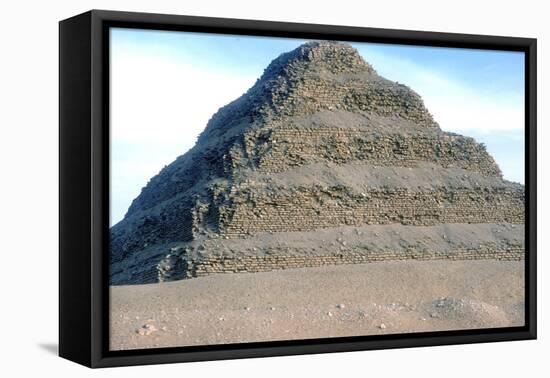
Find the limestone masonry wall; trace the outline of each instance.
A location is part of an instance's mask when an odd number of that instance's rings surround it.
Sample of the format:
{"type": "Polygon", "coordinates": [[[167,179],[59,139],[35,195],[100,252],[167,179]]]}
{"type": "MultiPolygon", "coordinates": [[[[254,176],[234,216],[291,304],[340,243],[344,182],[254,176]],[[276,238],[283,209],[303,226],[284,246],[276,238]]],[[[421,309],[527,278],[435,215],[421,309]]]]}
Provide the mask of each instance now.
{"type": "Polygon", "coordinates": [[[438,128],[436,124],[419,96],[407,87],[381,78],[377,78],[369,83],[365,82],[365,78],[360,76],[352,75],[336,78],[324,78],[318,74],[305,74],[295,81],[291,79],[282,90],[277,86],[265,86],[263,96],[269,98],[268,102],[255,111],[259,116],[268,119],[279,119],[292,116],[313,114],[322,110],[342,110],[354,112],[368,112],[382,116],[396,116],[423,125],[427,128],[438,128]]]}
{"type": "Polygon", "coordinates": [[[430,191],[416,192],[405,189],[391,188],[384,190],[367,190],[362,193],[351,193],[342,188],[295,188],[291,191],[279,191],[268,194],[264,192],[241,191],[231,204],[220,209],[220,232],[226,235],[243,235],[260,232],[303,231],[347,225],[382,224],[399,223],[409,225],[432,225],[442,223],[476,223],[493,222],[524,223],[524,197],[521,191],[506,188],[470,190],[447,190],[443,188],[430,191]]]}
{"type": "Polygon", "coordinates": [[[509,248],[505,250],[498,250],[486,245],[470,249],[457,249],[450,251],[427,251],[411,250],[407,252],[383,251],[347,251],[342,254],[318,256],[293,254],[289,255],[259,256],[249,256],[237,258],[219,257],[214,256],[199,260],[181,260],[179,267],[166,265],[158,269],[158,282],[184,278],[198,277],[221,273],[261,272],[285,269],[317,267],[328,265],[359,264],[391,260],[481,260],[490,259],[518,261],[524,259],[524,248],[509,248]]]}
{"type": "Polygon", "coordinates": [[[254,85],[242,96],[222,108],[212,116],[194,147],[152,177],[130,206],[123,220],[110,229],[111,284],[151,283],[227,272],[253,272],[337,264],[353,264],[387,260],[470,259],[518,260],[524,258],[524,233],[520,232],[525,216],[524,186],[503,179],[501,171],[484,146],[471,138],[442,131],[425,106],[421,97],[407,86],[382,78],[349,44],[314,41],[275,58],[254,85]],[[338,245],[325,243],[325,235],[347,232],[350,228],[364,228],[353,245],[349,238],[338,245]],[[403,237],[393,235],[400,227],[407,229],[403,237]],[[385,239],[370,231],[379,228],[385,239]]]}
{"type": "Polygon", "coordinates": [[[291,167],[299,166],[321,161],[331,162],[339,164],[354,161],[363,161],[368,164],[384,166],[416,166],[418,162],[432,162],[444,167],[455,167],[475,171],[488,176],[501,176],[501,172],[494,160],[487,152],[484,146],[478,143],[474,139],[447,133],[430,133],[415,135],[391,134],[376,133],[366,127],[361,129],[353,128],[340,129],[332,127],[323,128],[276,128],[261,136],[244,136],[244,153],[238,151],[233,158],[234,168],[244,164],[245,157],[254,161],[257,168],[265,172],[282,172],[291,167]]]}

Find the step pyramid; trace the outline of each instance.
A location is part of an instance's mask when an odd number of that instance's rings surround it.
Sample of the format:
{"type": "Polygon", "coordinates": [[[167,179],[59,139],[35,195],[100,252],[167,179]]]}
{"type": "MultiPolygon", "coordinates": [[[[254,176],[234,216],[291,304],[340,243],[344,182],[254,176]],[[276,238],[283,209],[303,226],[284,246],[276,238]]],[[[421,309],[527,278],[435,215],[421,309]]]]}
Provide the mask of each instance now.
{"type": "Polygon", "coordinates": [[[111,284],[126,284],[160,282],[224,272],[254,272],[293,268],[404,259],[493,259],[518,260],[524,257],[524,186],[503,179],[501,171],[484,146],[469,137],[442,131],[425,106],[420,96],[407,86],[382,78],[350,44],[315,40],[275,58],[248,92],[215,113],[191,150],[179,157],[149,181],[131,205],[123,220],[111,228],[111,284]]]}

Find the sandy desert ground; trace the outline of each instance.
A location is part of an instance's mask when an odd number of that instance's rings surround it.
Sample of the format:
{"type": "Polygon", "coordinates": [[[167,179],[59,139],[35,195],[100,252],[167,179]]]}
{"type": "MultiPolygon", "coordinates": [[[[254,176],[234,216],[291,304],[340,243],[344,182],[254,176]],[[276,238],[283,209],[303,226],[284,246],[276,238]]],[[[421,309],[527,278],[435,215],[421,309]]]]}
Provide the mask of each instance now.
{"type": "Polygon", "coordinates": [[[524,261],[486,261],[397,261],[298,269],[260,273],[223,274],[173,282],[147,285],[115,286],[111,288],[111,350],[296,339],[359,335],[496,327],[522,326],[524,317],[524,261]]]}

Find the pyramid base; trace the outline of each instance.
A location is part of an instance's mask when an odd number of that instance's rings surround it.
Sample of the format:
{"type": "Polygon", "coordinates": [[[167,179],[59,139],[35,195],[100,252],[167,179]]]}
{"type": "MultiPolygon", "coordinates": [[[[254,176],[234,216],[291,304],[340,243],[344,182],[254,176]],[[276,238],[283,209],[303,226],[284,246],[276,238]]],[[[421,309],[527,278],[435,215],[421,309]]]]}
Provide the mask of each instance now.
{"type": "MultiPolygon", "coordinates": [[[[190,278],[222,273],[253,273],[296,268],[319,267],[328,265],[361,264],[382,261],[415,260],[483,260],[491,259],[509,261],[516,261],[524,259],[524,248],[518,248],[503,250],[494,250],[490,248],[484,247],[477,249],[459,249],[444,252],[430,251],[405,253],[398,251],[387,251],[365,252],[353,250],[349,250],[344,253],[333,255],[315,255],[311,256],[283,255],[277,255],[270,257],[217,258],[208,258],[190,263],[184,275],[178,278],[190,278]]],[[[170,276],[164,277],[163,281],[171,281],[170,276]]]]}
{"type": "Polygon", "coordinates": [[[261,272],[286,269],[348,264],[361,264],[380,261],[401,260],[485,260],[489,259],[515,261],[524,259],[524,226],[520,224],[486,224],[446,224],[435,226],[407,226],[399,224],[356,227],[348,226],[305,232],[262,233],[242,238],[229,239],[212,236],[175,247],[157,265],[157,282],[163,282],[222,273],[261,272]]]}
{"type": "Polygon", "coordinates": [[[111,285],[120,285],[164,282],[222,273],[257,272],[331,265],[356,264],[395,260],[502,260],[515,261],[524,259],[525,250],[524,241],[525,230],[523,224],[495,223],[472,224],[455,223],[432,226],[413,226],[400,224],[353,226],[344,226],[313,231],[262,233],[236,238],[230,238],[216,234],[206,234],[191,242],[178,242],[153,246],[134,254],[131,258],[111,265],[111,285]]]}

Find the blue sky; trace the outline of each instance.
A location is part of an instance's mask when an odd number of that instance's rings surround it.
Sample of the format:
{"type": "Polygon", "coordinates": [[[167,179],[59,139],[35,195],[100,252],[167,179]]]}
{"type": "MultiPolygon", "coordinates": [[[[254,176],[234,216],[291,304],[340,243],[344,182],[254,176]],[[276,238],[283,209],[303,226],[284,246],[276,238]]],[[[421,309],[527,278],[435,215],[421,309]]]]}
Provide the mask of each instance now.
{"type": "MultiPolygon", "coordinates": [[[[211,116],[222,106],[238,97],[251,87],[269,63],[280,54],[293,49],[306,41],[295,39],[237,36],[115,28],[111,30],[111,225],[121,220],[130,204],[150,178],[159,172],[161,168],[192,147],[211,116]]],[[[357,43],[352,44],[364,58],[384,77],[407,85],[420,94],[442,129],[470,136],[485,144],[501,168],[506,179],[524,183],[524,53],[464,49],[357,43]]]]}

